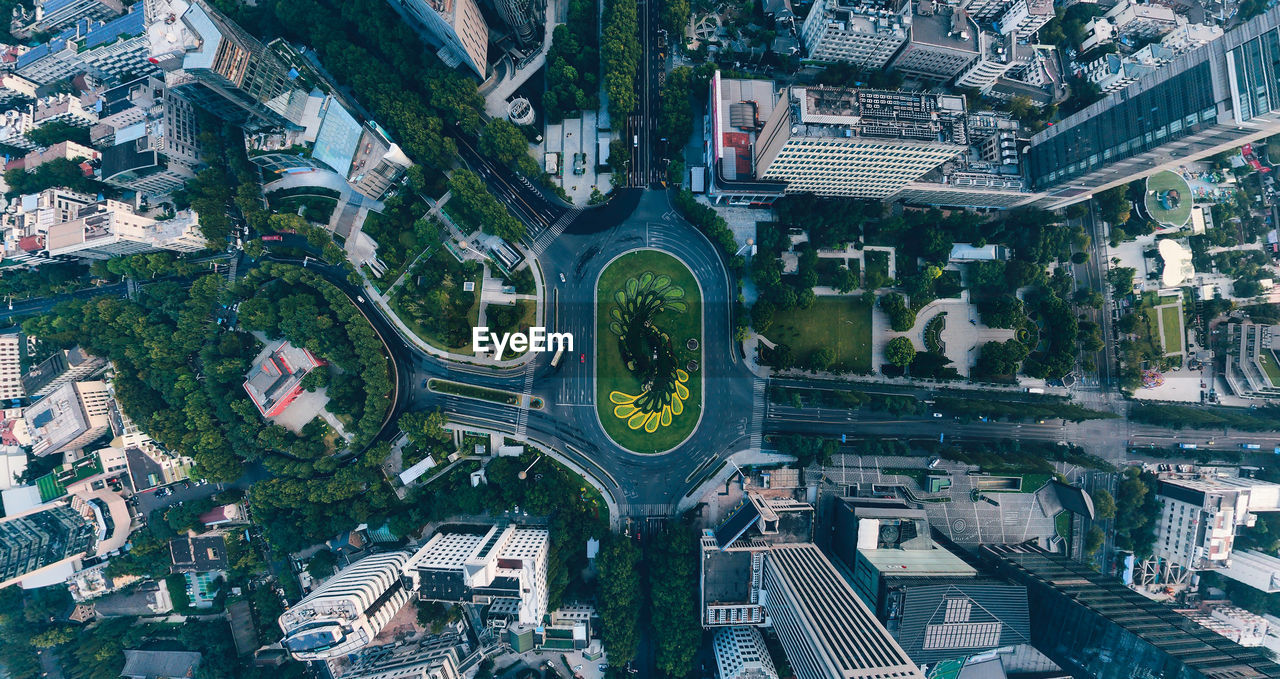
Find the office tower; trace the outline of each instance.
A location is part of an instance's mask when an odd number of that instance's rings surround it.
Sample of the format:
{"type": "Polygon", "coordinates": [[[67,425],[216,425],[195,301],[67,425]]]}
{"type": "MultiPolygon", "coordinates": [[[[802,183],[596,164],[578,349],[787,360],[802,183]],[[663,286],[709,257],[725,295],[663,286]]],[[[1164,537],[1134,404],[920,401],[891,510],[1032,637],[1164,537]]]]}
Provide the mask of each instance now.
{"type": "Polygon", "coordinates": [[[906,41],[911,17],[911,5],[907,0],[884,0],[877,2],[862,2],[858,0],[817,0],[802,25],[801,38],[811,60],[850,63],[864,69],[881,69],[906,41]]]}
{"type": "Polygon", "coordinates": [[[11,400],[23,398],[25,394],[21,370],[21,354],[24,344],[21,334],[14,333],[0,336],[0,400],[11,400]]]}
{"type": "Polygon", "coordinates": [[[908,41],[889,64],[889,68],[900,73],[907,78],[932,83],[943,83],[958,75],[979,56],[978,27],[964,9],[937,3],[933,0],[917,0],[911,20],[908,41]]]}
{"type": "Polygon", "coordinates": [[[148,62],[149,46],[142,2],[131,7],[129,12],[108,22],[80,22],[46,42],[17,57],[15,68],[17,74],[39,84],[46,84],[85,72],[104,80],[112,80],[132,74],[140,74],[155,71],[156,67],[148,62]]]}
{"type": "Polygon", "coordinates": [[[778,676],[761,634],[756,627],[737,626],[720,628],[714,636],[713,645],[719,676],[723,679],[777,679],[778,676]]]}
{"type": "Polygon", "coordinates": [[[36,0],[33,11],[27,11],[18,6],[11,23],[11,34],[21,39],[26,39],[34,34],[60,31],[80,21],[100,21],[113,19],[123,13],[123,5],[117,0],[36,0]]]}
{"type": "Polygon", "coordinates": [[[348,663],[336,660],[330,661],[329,666],[332,676],[337,679],[461,679],[463,675],[461,667],[469,656],[468,652],[470,645],[459,634],[446,634],[429,636],[413,641],[369,647],[351,656],[348,663]]]}
{"type": "Polygon", "coordinates": [[[1280,8],[1272,8],[1197,50],[1179,56],[1165,66],[1033,136],[1028,154],[1029,175],[1034,189],[1047,193],[1038,206],[1056,208],[1086,199],[1089,195],[1280,132],[1280,85],[1271,75],[1271,65],[1262,58],[1280,46],[1280,8]]]}
{"type": "Polygon", "coordinates": [[[786,100],[774,108],[771,117],[758,134],[755,151],[755,172],[761,179],[787,182],[786,192],[809,192],[821,195],[872,198],[885,198],[966,149],[968,142],[964,124],[965,102],[961,96],[820,87],[791,87],[786,100]]]}
{"type": "Polygon", "coordinates": [[[1116,579],[1096,573],[1086,565],[1030,546],[982,546],[980,555],[1001,575],[1028,587],[1032,643],[1043,653],[1076,676],[1089,676],[1098,679],[1131,679],[1138,676],[1172,679],[1280,678],[1280,667],[1258,649],[1244,648],[1190,620],[1167,605],[1147,599],[1116,579]]]}
{"type": "Polygon", "coordinates": [[[201,0],[144,0],[150,46],[150,61],[166,72],[169,86],[219,116],[251,129],[294,125],[301,117],[308,95],[295,85],[287,65],[268,48],[222,14],[201,0]]]}
{"type": "Polygon", "coordinates": [[[437,54],[446,65],[453,67],[463,64],[483,80],[487,75],[488,27],[475,0],[388,0],[425,41],[438,48],[437,54]]]}
{"type": "Polygon", "coordinates": [[[1158,481],[1157,494],[1162,502],[1160,515],[1155,526],[1154,560],[1162,570],[1162,580],[1184,581],[1194,571],[1225,567],[1232,555],[1235,533],[1241,526],[1254,526],[1257,519],[1255,513],[1280,511],[1280,484],[1242,477],[1204,476],[1191,478],[1162,478],[1158,481]]]}
{"type": "Polygon", "coordinates": [[[920,679],[924,676],[817,547],[811,543],[775,545],[765,555],[761,585],[767,593],[763,603],[798,679],[869,679],[885,677],[900,679],[920,679]]]}
{"type": "Polygon", "coordinates": [[[956,581],[942,585],[943,579],[918,579],[913,583],[892,585],[894,594],[887,607],[875,611],[912,661],[923,664],[1031,644],[1027,591],[1023,586],[985,578],[956,581]]]}
{"type": "Polygon", "coordinates": [[[705,132],[710,142],[706,146],[706,161],[709,171],[706,192],[712,202],[735,205],[769,205],[784,193],[786,183],[777,181],[761,181],[756,173],[755,150],[765,123],[772,118],[776,107],[788,105],[787,99],[776,92],[771,80],[723,78],[717,70],[710,80],[705,132]]]}
{"type": "Polygon", "coordinates": [[[67,383],[23,411],[23,417],[32,438],[32,453],[38,457],[76,449],[90,443],[110,430],[112,398],[105,383],[100,381],[67,383]]]}
{"type": "Polygon", "coordinates": [[[1246,549],[1233,551],[1229,565],[1217,571],[1220,575],[1237,581],[1269,594],[1280,592],[1280,559],[1272,555],[1246,549]]]}
{"type": "Polygon", "coordinates": [[[511,28],[518,43],[522,45],[530,45],[536,43],[542,37],[544,30],[543,23],[545,19],[545,0],[495,0],[496,7],[504,22],[511,28]]]}
{"type": "Polygon", "coordinates": [[[508,525],[492,526],[451,527],[448,532],[437,532],[404,565],[404,574],[421,600],[488,606],[483,615],[491,627],[505,627],[511,623],[538,624],[547,612],[548,596],[546,585],[550,534],[544,529],[508,525]]]}
{"type": "Polygon", "coordinates": [[[106,359],[91,355],[79,347],[74,347],[70,349],[57,352],[28,371],[22,379],[24,389],[29,397],[34,398],[47,395],[65,384],[86,379],[105,367],[107,363],[106,359]]]}
{"type": "Polygon", "coordinates": [[[28,513],[0,519],[0,588],[6,587],[89,553],[95,544],[96,527],[65,503],[28,513]]]}
{"type": "Polygon", "coordinates": [[[983,31],[979,32],[979,57],[956,77],[956,86],[969,87],[985,90],[995,84],[997,80],[1016,67],[1029,65],[1035,57],[1033,49],[1029,45],[1021,44],[1011,35],[1002,35],[983,31]]]}
{"type": "Polygon", "coordinates": [[[282,614],[278,621],[285,636],[281,643],[295,660],[319,660],[349,654],[366,646],[410,598],[410,593],[402,585],[400,573],[409,556],[405,551],[371,555],[343,569],[282,614]]]}
{"type": "Polygon", "coordinates": [[[103,111],[112,122],[110,131],[100,128],[94,131],[105,139],[108,135],[114,143],[102,152],[100,175],[102,181],[121,188],[155,196],[164,195],[184,186],[202,165],[198,138],[199,134],[196,111],[191,102],[168,87],[158,78],[146,77],[108,90],[103,96],[103,111]]]}

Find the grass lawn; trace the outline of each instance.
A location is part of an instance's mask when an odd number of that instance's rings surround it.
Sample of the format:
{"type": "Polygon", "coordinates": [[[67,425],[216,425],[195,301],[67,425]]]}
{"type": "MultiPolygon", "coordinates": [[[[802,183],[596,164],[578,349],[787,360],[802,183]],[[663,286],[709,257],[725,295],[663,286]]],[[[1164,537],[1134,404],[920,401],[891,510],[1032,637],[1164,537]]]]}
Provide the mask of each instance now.
{"type": "MultiPolygon", "coordinates": [[[[459,346],[450,346],[441,334],[424,326],[409,307],[410,286],[406,284],[398,288],[388,303],[405,325],[416,335],[434,347],[460,354],[474,355],[468,334],[466,344],[459,346]]],[[[475,291],[473,302],[467,311],[466,318],[469,327],[475,327],[479,322],[480,296],[479,292],[482,285],[482,274],[479,273],[473,277],[464,279],[460,276],[448,285],[445,291],[450,294],[461,293],[462,283],[468,280],[475,283],[475,291]]],[[[431,258],[453,258],[444,248],[439,248],[431,258]]],[[[418,269],[408,275],[413,276],[418,269]]]]}
{"type": "Polygon", "coordinates": [[[512,392],[491,389],[438,379],[430,379],[427,386],[432,391],[509,405],[519,405],[521,396],[512,392]]]}
{"type": "Polygon", "coordinates": [[[1265,349],[1257,355],[1258,361],[1270,381],[1276,385],[1280,385],[1280,367],[1272,351],[1265,349]]]}
{"type": "Polygon", "coordinates": [[[866,266],[866,278],[865,283],[868,288],[872,287],[873,283],[880,282],[876,287],[887,285],[890,280],[889,275],[889,253],[881,250],[874,250],[863,253],[866,266]]]}
{"type": "Polygon", "coordinates": [[[613,390],[636,396],[643,391],[640,381],[627,370],[616,337],[609,329],[610,310],[614,305],[614,293],[625,288],[628,280],[645,272],[670,276],[673,285],[683,289],[687,310],[680,312],[665,310],[654,316],[654,324],[669,335],[681,367],[691,360],[702,362],[702,322],[703,310],[700,290],[692,274],[684,264],[670,255],[654,250],[640,250],[619,257],[602,272],[597,286],[596,331],[596,400],[599,417],[606,432],[615,443],[633,452],[656,453],[670,450],[685,440],[693,431],[701,415],[703,384],[701,372],[691,372],[686,386],[690,392],[682,413],[673,417],[670,424],[651,433],[629,429],[626,421],[616,417],[609,396],[613,390]],[[690,352],[686,347],[686,341],[691,338],[698,339],[699,348],[690,352]]]}
{"type": "Polygon", "coordinates": [[[1178,353],[1182,351],[1182,338],[1179,307],[1175,306],[1168,306],[1160,308],[1161,321],[1163,325],[1163,345],[1166,353],[1178,353]]]}
{"type": "Polygon", "coordinates": [[[1072,535],[1072,514],[1064,510],[1055,515],[1055,533],[1070,542],[1072,535]]]}
{"type": "Polygon", "coordinates": [[[776,312],[773,324],[765,336],[771,341],[789,345],[797,357],[805,357],[822,347],[830,347],[835,353],[834,365],[859,373],[869,373],[871,369],[872,325],[872,309],[858,297],[819,297],[808,310],[795,309],[776,312]]]}
{"type": "Polygon", "coordinates": [[[1150,215],[1158,222],[1175,227],[1180,227],[1186,224],[1190,216],[1193,202],[1190,187],[1182,177],[1170,171],[1162,171],[1148,178],[1146,184],[1146,193],[1144,199],[1145,206],[1150,215]],[[1182,199],[1175,209],[1167,210],[1160,205],[1157,195],[1171,189],[1177,190],[1182,199]]]}

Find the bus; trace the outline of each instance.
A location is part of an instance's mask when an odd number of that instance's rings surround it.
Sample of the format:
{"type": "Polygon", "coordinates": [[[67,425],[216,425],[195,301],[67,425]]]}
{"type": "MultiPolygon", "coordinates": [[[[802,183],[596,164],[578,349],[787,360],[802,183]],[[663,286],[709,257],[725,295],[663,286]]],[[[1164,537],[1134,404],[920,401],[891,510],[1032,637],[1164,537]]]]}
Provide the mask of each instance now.
{"type": "Polygon", "coordinates": [[[557,350],[552,359],[550,364],[553,368],[557,367],[562,357],[564,350],[562,342],[561,345],[557,350]]]}

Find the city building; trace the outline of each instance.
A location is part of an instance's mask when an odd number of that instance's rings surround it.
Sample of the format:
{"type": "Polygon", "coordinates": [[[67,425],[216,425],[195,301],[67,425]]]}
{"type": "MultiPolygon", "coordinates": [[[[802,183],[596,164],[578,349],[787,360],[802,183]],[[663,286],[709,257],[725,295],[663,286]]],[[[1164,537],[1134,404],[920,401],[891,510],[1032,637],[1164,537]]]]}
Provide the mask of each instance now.
{"type": "Polygon", "coordinates": [[[893,584],[932,582],[940,578],[953,579],[971,579],[977,575],[977,570],[962,559],[933,541],[925,510],[909,508],[903,500],[875,498],[839,498],[833,505],[831,551],[847,570],[851,584],[861,599],[873,610],[888,610],[890,606],[889,595],[893,584]]]}
{"type": "Polygon", "coordinates": [[[1152,3],[1141,4],[1133,0],[1122,0],[1105,13],[1105,17],[1114,25],[1117,36],[1135,39],[1154,39],[1175,29],[1181,23],[1185,23],[1185,18],[1180,22],[1178,17],[1172,9],[1164,5],[1152,3]]]}
{"type": "MultiPolygon", "coordinates": [[[[51,188],[36,194],[29,194],[10,201],[0,219],[0,230],[3,234],[3,262],[0,266],[35,266],[52,261],[45,249],[45,236],[52,225],[75,218],[79,209],[94,202],[94,197],[61,188],[51,188]]],[[[29,388],[28,394],[34,396],[34,391],[29,388]]]]}
{"type": "Polygon", "coordinates": [[[875,677],[894,677],[900,679],[923,679],[924,676],[817,547],[810,543],[776,545],[769,549],[764,559],[761,581],[765,591],[764,606],[798,679],[871,679],[875,677]]]}
{"type": "Polygon", "coordinates": [[[525,46],[534,45],[542,39],[545,21],[545,0],[496,0],[495,5],[501,17],[511,30],[518,44],[525,46]]]}
{"type": "Polygon", "coordinates": [[[95,544],[96,528],[79,513],[64,502],[18,515],[0,518],[0,588],[4,588],[66,564],[91,552],[95,544]]]}
{"type": "Polygon", "coordinates": [[[757,135],[754,162],[755,172],[761,179],[786,182],[786,192],[867,198],[886,198],[965,150],[969,144],[965,124],[965,100],[959,96],[822,87],[792,87],[757,135]]]}
{"type": "Polygon", "coordinates": [[[1280,676],[1280,667],[1258,649],[1242,647],[1186,618],[1166,604],[1153,601],[1125,586],[1118,578],[1105,576],[1092,570],[1088,565],[1026,545],[1014,546],[981,546],[980,555],[1000,575],[1026,586],[1028,591],[1032,641],[1036,648],[1074,676],[1089,676],[1098,679],[1133,679],[1135,668],[1142,668],[1145,676],[1183,679],[1241,677],[1273,679],[1280,676]]]}
{"type": "Polygon", "coordinates": [[[709,107],[704,133],[709,140],[704,150],[708,167],[706,193],[714,203],[744,206],[769,205],[784,194],[786,183],[779,181],[764,181],[756,174],[755,153],[761,132],[766,122],[772,118],[776,107],[787,107],[787,102],[776,91],[772,80],[723,78],[717,70],[710,80],[709,107]]]}
{"type": "Polygon", "coordinates": [[[864,69],[881,69],[907,40],[912,7],[908,0],[885,0],[878,2],[861,2],[857,0],[817,0],[801,27],[801,38],[810,60],[850,63],[864,69]]]}
{"type": "Polygon", "coordinates": [[[220,533],[195,537],[183,536],[170,540],[169,545],[173,573],[205,573],[225,570],[228,566],[228,560],[225,540],[220,533]]]}
{"type": "Polygon", "coordinates": [[[720,679],[778,679],[777,673],[762,636],[757,627],[737,626],[718,628],[713,639],[713,648],[720,679]]]}
{"type": "Polygon", "coordinates": [[[1226,336],[1224,344],[1226,349],[1224,378],[1232,393],[1242,398],[1263,399],[1280,398],[1280,380],[1274,381],[1264,366],[1264,362],[1275,366],[1277,361],[1273,348],[1273,337],[1280,338],[1280,327],[1247,322],[1225,324],[1222,329],[1226,336]]]}
{"type": "Polygon", "coordinates": [[[1216,571],[1221,575],[1269,594],[1280,592],[1280,559],[1272,555],[1246,549],[1233,551],[1226,567],[1216,571]]]}
{"type": "Polygon", "coordinates": [[[1163,47],[1177,54],[1182,54],[1198,48],[1221,37],[1224,30],[1219,26],[1211,24],[1202,24],[1180,23],[1176,28],[1162,37],[1159,44],[1163,47]]]}
{"type": "Polygon", "coordinates": [[[471,658],[470,645],[460,634],[449,634],[425,636],[407,643],[396,643],[369,647],[342,661],[334,660],[329,662],[330,671],[334,679],[462,679],[464,662],[471,658]]]}
{"type": "MultiPolygon", "coordinates": [[[[5,165],[6,171],[12,169],[22,169],[27,172],[33,172],[42,165],[53,160],[84,161],[93,161],[100,158],[100,153],[95,149],[67,140],[42,149],[32,151],[20,158],[11,161],[5,165]]],[[[92,168],[88,168],[88,175],[92,175],[92,168]]]]}
{"type": "Polygon", "coordinates": [[[100,175],[102,181],[121,188],[151,195],[164,195],[184,186],[202,166],[196,111],[190,101],[177,95],[158,78],[145,77],[108,90],[103,96],[103,110],[107,123],[93,132],[104,142],[109,135],[112,144],[102,152],[100,175]]]}
{"type": "Polygon", "coordinates": [[[203,657],[201,653],[186,651],[127,650],[123,651],[125,658],[125,664],[120,676],[125,679],[189,679],[196,676],[202,662],[203,657]]]}
{"type": "Polygon", "coordinates": [[[475,0],[387,0],[425,41],[438,49],[437,55],[449,68],[464,65],[482,79],[487,77],[488,26],[475,0]]]}
{"type": "Polygon", "coordinates": [[[485,606],[483,617],[490,627],[505,627],[514,623],[539,624],[547,613],[548,597],[546,582],[549,548],[549,534],[546,529],[511,525],[490,526],[450,526],[448,530],[437,532],[403,566],[405,577],[421,600],[485,606]]]}
{"type": "Polygon", "coordinates": [[[1089,20],[1083,27],[1084,37],[1080,45],[1080,54],[1087,54],[1101,45],[1112,42],[1116,36],[1116,27],[1111,21],[1104,17],[1099,16],[1089,20]]]}
{"type": "Polygon", "coordinates": [[[25,343],[21,335],[15,334],[0,335],[0,400],[14,400],[23,398],[26,393],[23,387],[23,381],[21,369],[21,356],[25,343]]]}
{"type": "Polygon", "coordinates": [[[2,73],[0,77],[0,104],[8,105],[26,101],[34,101],[37,97],[38,84],[13,73],[2,73]]]}
{"type": "Polygon", "coordinates": [[[1037,202],[1037,207],[1056,208],[1086,199],[1089,195],[1280,132],[1280,85],[1268,76],[1260,56],[1280,39],[1280,8],[1273,8],[1235,28],[1200,49],[1180,55],[1169,64],[1033,136],[1027,155],[1029,177],[1034,191],[1045,193],[1037,202]]]}
{"type": "Polygon", "coordinates": [[[890,62],[888,67],[909,79],[938,84],[951,80],[979,57],[978,27],[963,8],[938,3],[933,0],[916,0],[910,25],[909,40],[890,62]]]}
{"type": "Polygon", "coordinates": [[[148,61],[149,41],[146,34],[143,3],[139,2],[133,5],[124,15],[106,22],[78,22],[46,43],[37,46],[18,57],[14,69],[17,75],[43,86],[85,72],[99,79],[110,80],[156,71],[156,67],[148,61]]]}
{"type": "Polygon", "coordinates": [[[1212,605],[1206,603],[1202,608],[1179,611],[1198,624],[1244,647],[1254,647],[1263,646],[1268,634],[1269,622],[1261,616],[1231,605],[1212,605]]]}
{"type": "Polygon", "coordinates": [[[273,52],[203,0],[144,0],[150,48],[149,61],[165,71],[167,87],[226,120],[253,129],[295,125],[301,115],[309,94],[294,84],[289,67],[273,52]]]}
{"type": "Polygon", "coordinates": [[[1003,35],[1010,36],[1016,39],[1027,39],[1031,37],[1055,16],[1053,0],[1014,0],[998,17],[994,18],[993,23],[997,31],[1003,35]]]}
{"type": "Polygon", "coordinates": [[[561,607],[549,614],[549,622],[530,624],[513,623],[508,625],[504,631],[504,639],[514,652],[522,653],[531,650],[544,650],[558,652],[574,650],[585,650],[589,653],[593,642],[598,648],[599,640],[591,640],[591,621],[596,615],[595,607],[583,605],[561,607]]]}
{"type": "Polygon", "coordinates": [[[1155,541],[1152,557],[1161,570],[1160,581],[1184,582],[1192,571],[1224,568],[1231,557],[1236,531],[1243,526],[1253,527],[1257,521],[1256,513],[1280,511],[1280,484],[1249,478],[1218,475],[1203,475],[1184,478],[1159,478],[1157,492],[1162,503],[1159,517],[1155,526],[1155,541]]]}
{"type": "Polygon", "coordinates": [[[296,347],[287,341],[281,340],[268,346],[254,363],[243,385],[263,417],[272,417],[281,414],[303,390],[302,381],[308,373],[325,363],[303,347],[296,347]]]}
{"type": "Polygon", "coordinates": [[[135,213],[132,204],[106,199],[81,210],[76,219],[51,226],[46,235],[45,248],[50,256],[105,260],[116,256],[144,253],[162,249],[180,252],[194,252],[207,248],[207,242],[199,230],[198,217],[193,211],[184,210],[161,222],[135,213]]]}
{"type": "Polygon", "coordinates": [[[1143,48],[1145,54],[1123,57],[1114,53],[1107,54],[1096,60],[1085,65],[1081,73],[1084,78],[1098,86],[1099,90],[1105,94],[1121,90],[1145,76],[1152,73],[1174,56],[1168,51],[1159,48],[1156,43],[1143,48]]]}
{"type": "Polygon", "coordinates": [[[1011,35],[1001,35],[981,30],[979,34],[980,56],[956,77],[956,85],[960,87],[973,87],[982,91],[988,89],[1013,68],[1030,64],[1035,57],[1033,49],[1029,45],[1021,44],[1011,35]]]}
{"type": "Polygon", "coordinates": [[[119,0],[35,0],[33,9],[29,11],[20,5],[16,6],[10,29],[11,34],[20,39],[26,39],[35,34],[56,32],[81,21],[96,21],[109,20],[121,15],[125,9],[119,0]]]}
{"type": "Polygon", "coordinates": [[[32,453],[38,456],[49,455],[79,448],[93,441],[110,430],[111,422],[112,399],[106,383],[99,381],[66,383],[23,411],[23,419],[32,438],[32,453]]]}
{"type": "Polygon", "coordinates": [[[1027,204],[1038,198],[1030,190],[1024,177],[1024,157],[1021,151],[1026,145],[1026,140],[1018,138],[1019,124],[1010,115],[989,111],[969,113],[965,118],[969,145],[965,150],[914,181],[908,183],[891,199],[910,204],[981,209],[986,208],[1007,209],[1027,204]]]}
{"type": "Polygon", "coordinates": [[[32,368],[22,378],[23,389],[29,397],[35,398],[47,395],[67,383],[85,380],[107,366],[106,359],[90,355],[78,346],[70,349],[54,352],[51,356],[32,368]]]}
{"type": "Polygon", "coordinates": [[[930,664],[949,659],[1031,644],[1030,622],[1026,587],[990,579],[957,581],[944,584],[940,580],[917,580],[917,582],[894,588],[885,609],[877,611],[879,617],[910,658],[918,664],[930,664]]]}
{"type": "Polygon", "coordinates": [[[294,659],[302,661],[327,659],[355,652],[369,644],[384,626],[412,596],[402,583],[400,573],[409,556],[405,551],[371,555],[341,570],[281,615],[278,622],[285,636],[281,643],[294,659]]]}

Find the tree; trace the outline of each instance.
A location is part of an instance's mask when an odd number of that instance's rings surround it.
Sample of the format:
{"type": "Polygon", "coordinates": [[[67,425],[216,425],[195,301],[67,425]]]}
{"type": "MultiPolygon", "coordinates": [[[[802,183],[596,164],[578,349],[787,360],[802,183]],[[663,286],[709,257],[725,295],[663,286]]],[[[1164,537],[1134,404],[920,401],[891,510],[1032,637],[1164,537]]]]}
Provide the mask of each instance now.
{"type": "Polygon", "coordinates": [[[879,298],[879,306],[889,316],[891,328],[896,332],[905,332],[910,330],[914,327],[916,319],[916,312],[906,305],[903,296],[897,293],[890,293],[879,298]]]}
{"type": "Polygon", "coordinates": [[[993,328],[1014,328],[1020,326],[1026,317],[1022,301],[1011,295],[1000,295],[1002,296],[981,300],[977,305],[980,316],[984,324],[993,328]]]}
{"type": "Polygon", "coordinates": [[[598,600],[602,623],[601,635],[605,651],[610,657],[611,664],[621,666],[634,660],[639,639],[638,630],[639,608],[641,604],[641,596],[638,567],[640,559],[640,552],[634,541],[620,535],[612,535],[604,541],[596,560],[600,590],[598,600]]]}
{"type": "Polygon", "coordinates": [[[322,549],[314,554],[308,562],[307,567],[307,572],[313,577],[317,579],[323,579],[328,577],[334,573],[337,565],[337,557],[335,553],[328,549],[322,549]]]}
{"type": "Polygon", "coordinates": [[[488,191],[483,182],[477,175],[469,170],[460,168],[453,172],[448,182],[452,199],[444,206],[448,213],[471,228],[477,228],[487,233],[491,233],[510,242],[518,242],[525,234],[526,228],[524,224],[510,215],[502,204],[488,191]]]}
{"type": "Polygon", "coordinates": [[[692,670],[702,638],[698,593],[699,559],[695,531],[686,523],[679,523],[661,534],[649,544],[648,565],[648,580],[651,598],[656,665],[666,676],[683,677],[692,670]]]}
{"type": "Polygon", "coordinates": [[[809,362],[809,367],[816,371],[825,371],[831,368],[835,359],[834,351],[829,347],[823,346],[814,351],[811,356],[809,362]]]}
{"type": "Polygon", "coordinates": [[[1090,494],[1094,505],[1096,516],[1102,519],[1107,519],[1114,518],[1117,508],[1114,498],[1106,489],[1099,489],[1090,494]]]}
{"type": "Polygon", "coordinates": [[[1113,226],[1121,225],[1129,221],[1131,205],[1127,197],[1127,185],[1121,185],[1099,193],[1094,196],[1101,218],[1113,226]]]}
{"type": "Polygon", "coordinates": [[[531,147],[527,138],[514,124],[503,118],[494,118],[483,128],[479,140],[479,150],[485,155],[527,176],[535,176],[539,174],[537,164],[529,153],[531,147]]]}
{"type": "Polygon", "coordinates": [[[916,351],[910,339],[906,337],[897,337],[890,340],[887,344],[885,350],[885,356],[891,365],[902,367],[910,365],[916,356],[916,351]]]}
{"type": "Polygon", "coordinates": [[[774,320],[775,307],[772,303],[765,299],[759,299],[752,307],[751,312],[752,326],[757,333],[765,334],[771,327],[774,320]]]}
{"type": "Polygon", "coordinates": [[[1101,528],[1097,526],[1092,526],[1086,536],[1084,544],[1084,551],[1087,556],[1092,556],[1096,554],[1104,544],[1105,536],[1101,528]]]}
{"type": "Polygon", "coordinates": [[[1134,277],[1136,270],[1131,267],[1112,267],[1107,272],[1106,276],[1108,281],[1113,287],[1113,292],[1116,297],[1123,297],[1128,295],[1133,292],[1133,287],[1134,277]]]}
{"type": "Polygon", "coordinates": [[[1015,339],[1011,339],[1002,343],[998,342],[988,342],[982,346],[981,353],[974,367],[974,372],[985,377],[996,377],[1011,376],[1017,373],[1019,365],[1027,358],[1029,352],[1026,346],[1015,339]]]}

